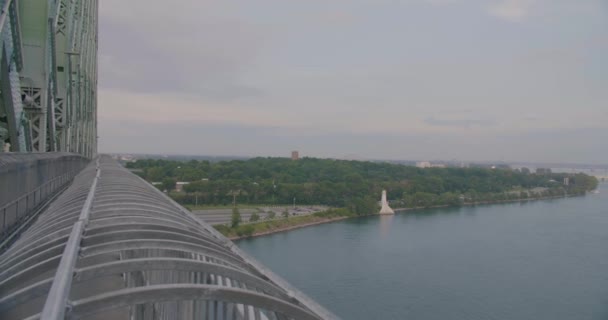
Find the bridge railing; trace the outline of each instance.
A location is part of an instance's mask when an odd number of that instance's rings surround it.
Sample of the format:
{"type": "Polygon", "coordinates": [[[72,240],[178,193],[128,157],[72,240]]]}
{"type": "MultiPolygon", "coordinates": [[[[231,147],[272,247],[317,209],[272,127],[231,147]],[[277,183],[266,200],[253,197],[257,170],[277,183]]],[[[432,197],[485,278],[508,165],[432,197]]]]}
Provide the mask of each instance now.
{"type": "Polygon", "coordinates": [[[89,160],[79,155],[68,153],[0,153],[0,240],[4,240],[18,228],[23,225],[26,220],[30,218],[35,211],[39,209],[68,184],[69,181],[85,167],[89,160]]]}
{"type": "Polygon", "coordinates": [[[332,314],[249,256],[210,226],[173,201],[160,191],[107,157],[103,157],[91,163],[76,176],[70,186],[40,214],[36,220],[0,257],[0,319],[62,319],[66,318],[125,319],[249,319],[253,320],[338,319],[332,314]]]}

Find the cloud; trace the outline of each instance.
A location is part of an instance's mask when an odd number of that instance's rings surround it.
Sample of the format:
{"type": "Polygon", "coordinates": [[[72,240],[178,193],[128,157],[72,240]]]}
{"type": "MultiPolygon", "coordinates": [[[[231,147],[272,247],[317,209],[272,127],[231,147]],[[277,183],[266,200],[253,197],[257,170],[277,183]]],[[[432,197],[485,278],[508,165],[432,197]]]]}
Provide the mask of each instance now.
{"type": "Polygon", "coordinates": [[[242,76],[254,63],[265,42],[262,27],[249,24],[241,19],[226,17],[221,18],[215,17],[208,12],[220,9],[221,5],[210,5],[209,1],[180,1],[180,5],[171,7],[171,13],[167,13],[166,2],[136,0],[117,3],[113,0],[102,2],[100,10],[100,87],[141,92],[174,92],[194,94],[214,100],[230,100],[263,95],[262,90],[246,82],[242,76]],[[146,7],[146,15],[140,12],[142,7],[146,7]]]}
{"type": "Polygon", "coordinates": [[[435,5],[445,5],[454,3],[458,1],[459,0],[423,0],[426,2],[435,5]]]}
{"type": "Polygon", "coordinates": [[[101,122],[125,121],[153,126],[158,125],[174,125],[177,131],[182,124],[190,124],[195,123],[203,126],[216,123],[235,125],[243,125],[270,126],[280,121],[274,114],[254,108],[245,108],[226,102],[201,101],[199,97],[191,95],[176,95],[168,93],[141,93],[102,88],[99,92],[99,117],[101,122]]]}
{"type": "Polygon", "coordinates": [[[429,117],[423,120],[425,123],[432,126],[449,127],[453,127],[470,128],[475,126],[480,127],[491,127],[499,124],[494,120],[488,119],[438,119],[434,117],[429,117]]]}
{"type": "MultiPolygon", "coordinates": [[[[280,154],[299,146],[320,155],[358,154],[362,155],[427,158],[486,156],[486,148],[472,143],[483,139],[485,147],[526,140],[498,137],[541,128],[558,130],[587,126],[605,127],[608,117],[606,106],[606,38],[604,0],[321,0],[299,1],[270,0],[246,1],[180,0],[168,7],[165,0],[105,0],[100,2],[99,101],[100,136],[105,150],[139,151],[166,152],[244,154],[280,154]],[[502,21],[527,22],[512,26],[502,21]],[[530,27],[525,33],[518,26],[530,27]],[[543,9],[543,17],[534,14],[543,9]]],[[[579,149],[563,144],[564,154],[579,149]]],[[[527,158],[527,151],[509,156],[527,158]]]]}
{"type": "Polygon", "coordinates": [[[523,19],[527,17],[535,1],[536,0],[502,0],[488,7],[488,12],[492,15],[509,21],[516,22],[522,21],[523,19]]]}
{"type": "Polygon", "coordinates": [[[166,124],[150,125],[131,122],[124,120],[100,123],[101,138],[100,143],[100,152],[155,153],[257,156],[287,156],[290,150],[298,149],[303,156],[328,157],[342,157],[349,154],[355,154],[368,159],[451,159],[485,161],[516,161],[520,160],[603,164],[608,162],[608,154],[603,147],[605,143],[603,137],[608,135],[608,128],[595,128],[564,130],[539,130],[527,131],[515,134],[491,135],[477,135],[468,130],[455,133],[407,134],[359,134],[350,132],[310,135],[293,132],[292,128],[261,126],[216,124],[202,125],[191,123],[183,123],[177,131],[175,126],[166,124]],[[432,146],[425,149],[421,146],[432,146]]]}

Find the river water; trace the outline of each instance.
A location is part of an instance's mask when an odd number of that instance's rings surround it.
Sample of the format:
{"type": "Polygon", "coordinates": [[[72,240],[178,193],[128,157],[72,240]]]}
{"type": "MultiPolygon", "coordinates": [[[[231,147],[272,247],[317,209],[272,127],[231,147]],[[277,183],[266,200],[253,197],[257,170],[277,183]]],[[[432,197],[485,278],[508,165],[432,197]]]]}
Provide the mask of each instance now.
{"type": "Polygon", "coordinates": [[[528,319],[532,320],[587,319],[608,319],[608,185],[604,184],[600,194],[576,198],[458,208],[411,211],[393,216],[377,216],[351,219],[267,236],[239,241],[238,245],[343,319],[528,319]]]}

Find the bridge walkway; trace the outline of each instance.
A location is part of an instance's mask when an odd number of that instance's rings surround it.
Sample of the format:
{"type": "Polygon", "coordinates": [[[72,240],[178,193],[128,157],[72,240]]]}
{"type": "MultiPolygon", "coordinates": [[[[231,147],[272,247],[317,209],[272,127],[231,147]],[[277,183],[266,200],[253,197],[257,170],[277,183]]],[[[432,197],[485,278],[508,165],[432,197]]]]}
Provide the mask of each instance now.
{"type": "Polygon", "coordinates": [[[306,296],[242,251],[227,239],[155,188],[108,157],[101,157],[93,161],[75,177],[73,182],[0,257],[0,319],[124,318],[141,319],[338,319],[333,314],[306,296]]]}

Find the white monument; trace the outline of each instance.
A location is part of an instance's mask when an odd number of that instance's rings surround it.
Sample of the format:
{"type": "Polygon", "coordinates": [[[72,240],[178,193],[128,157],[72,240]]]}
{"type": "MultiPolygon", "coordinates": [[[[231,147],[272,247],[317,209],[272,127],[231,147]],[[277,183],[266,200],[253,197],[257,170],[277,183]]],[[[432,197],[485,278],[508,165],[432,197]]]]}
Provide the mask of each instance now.
{"type": "Polygon", "coordinates": [[[381,205],[381,209],[379,213],[379,214],[384,215],[390,215],[394,214],[394,212],[392,208],[391,209],[388,203],[386,194],[386,190],[383,190],[382,192],[381,205]]]}

